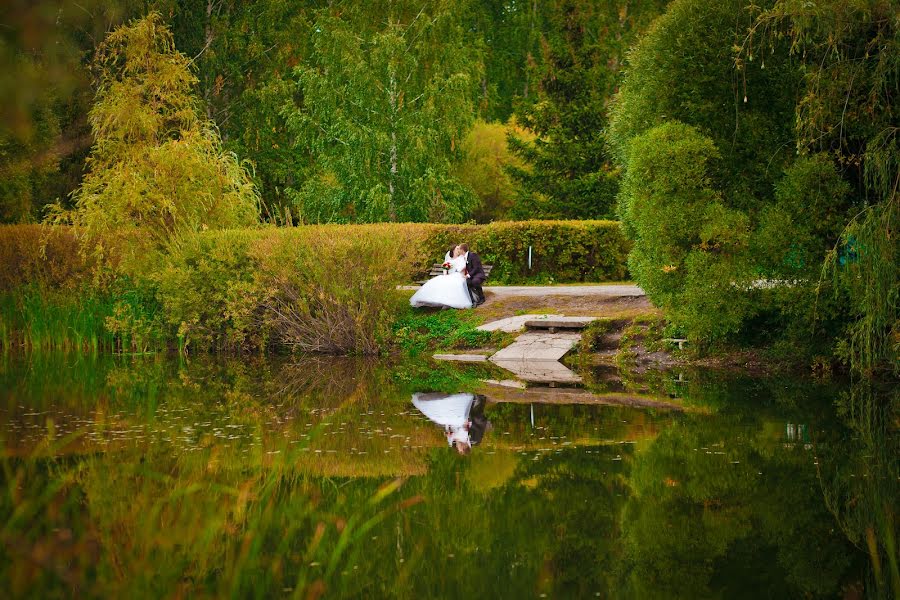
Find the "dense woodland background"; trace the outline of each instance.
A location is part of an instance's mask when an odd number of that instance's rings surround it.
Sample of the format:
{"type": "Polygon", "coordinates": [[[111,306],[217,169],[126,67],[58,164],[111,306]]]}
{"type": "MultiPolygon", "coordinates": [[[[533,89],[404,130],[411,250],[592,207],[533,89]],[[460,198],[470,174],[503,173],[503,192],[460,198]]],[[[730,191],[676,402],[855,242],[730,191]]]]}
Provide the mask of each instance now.
{"type": "Polygon", "coordinates": [[[109,30],[155,10],[172,32],[175,48],[187,57],[203,115],[218,127],[224,147],[248,163],[269,220],[307,222],[402,220],[458,221],[540,217],[581,218],[613,216],[617,181],[601,135],[629,46],[665,7],[666,2],[491,0],[477,2],[398,0],[363,2],[290,1],[91,1],[83,2],[10,2],[0,15],[7,68],[0,135],[0,218],[7,223],[41,219],[44,206],[59,199],[66,202],[81,183],[93,140],[88,115],[95,98],[97,50],[109,30]],[[517,140],[510,149],[505,142],[510,134],[517,140]]]}
{"type": "MultiPolygon", "coordinates": [[[[898,365],[900,174],[900,2],[893,0],[650,1],[604,0],[485,0],[263,1],[31,2],[17,0],[0,8],[0,50],[5,67],[0,98],[0,220],[13,223],[42,221],[77,225],[84,246],[104,261],[113,247],[141,257],[159,249],[166,261],[184,252],[189,239],[210,230],[272,224],[415,222],[455,223],[526,219],[619,219],[630,245],[629,272],[684,336],[706,343],[726,339],[782,347],[783,356],[836,357],[865,373],[898,365]]],[[[131,268],[129,280],[140,281],[140,269],[131,268]]]]}

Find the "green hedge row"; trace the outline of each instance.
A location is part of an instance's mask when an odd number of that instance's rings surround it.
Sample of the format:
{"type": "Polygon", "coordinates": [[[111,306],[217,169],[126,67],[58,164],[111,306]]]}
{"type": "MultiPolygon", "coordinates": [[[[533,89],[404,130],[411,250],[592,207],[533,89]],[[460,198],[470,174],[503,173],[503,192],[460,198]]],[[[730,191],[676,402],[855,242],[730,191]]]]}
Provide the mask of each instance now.
{"type": "MultiPolygon", "coordinates": [[[[409,281],[417,279],[435,263],[441,261],[446,251],[453,245],[466,243],[481,256],[484,263],[493,265],[490,284],[606,282],[628,278],[627,259],[630,244],[621,231],[618,223],[611,221],[525,221],[521,222],[497,222],[486,225],[397,224],[307,226],[293,228],[265,228],[240,230],[247,237],[258,240],[271,236],[304,240],[316,231],[332,236],[373,237],[400,236],[408,242],[407,250],[413,254],[412,271],[406,275],[409,281]],[[532,249],[531,268],[528,264],[529,245],[532,249]]],[[[82,255],[78,252],[77,241],[69,228],[51,228],[34,225],[0,225],[0,290],[9,290],[28,283],[40,283],[59,288],[90,275],[82,255]]],[[[199,235],[213,236],[214,231],[199,235]]]]}
{"type": "Polygon", "coordinates": [[[430,231],[423,244],[423,269],[441,260],[448,248],[463,242],[480,255],[484,263],[493,265],[490,284],[565,283],[620,281],[628,278],[627,261],[630,244],[621,231],[619,223],[612,221],[524,221],[520,222],[497,222],[486,225],[429,225],[430,231]],[[531,247],[531,267],[528,261],[529,247],[531,247]]]}

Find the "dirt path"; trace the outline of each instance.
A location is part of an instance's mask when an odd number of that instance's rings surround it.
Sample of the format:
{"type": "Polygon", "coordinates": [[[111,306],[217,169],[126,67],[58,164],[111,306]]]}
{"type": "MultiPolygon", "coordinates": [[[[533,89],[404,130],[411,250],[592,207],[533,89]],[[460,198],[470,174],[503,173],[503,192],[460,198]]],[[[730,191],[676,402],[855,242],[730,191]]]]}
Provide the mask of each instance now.
{"type": "MultiPolygon", "coordinates": [[[[613,286],[571,286],[571,289],[586,289],[586,293],[579,295],[572,293],[557,293],[567,287],[543,287],[539,293],[527,292],[521,295],[506,290],[499,292],[500,288],[486,287],[486,302],[475,309],[485,322],[528,313],[533,314],[554,314],[570,316],[591,316],[611,318],[631,318],[640,314],[660,314],[644,295],[612,295],[608,289],[600,293],[591,292],[595,288],[612,288],[613,286]]],[[[629,291],[635,286],[614,286],[620,291],[629,291]]]]}

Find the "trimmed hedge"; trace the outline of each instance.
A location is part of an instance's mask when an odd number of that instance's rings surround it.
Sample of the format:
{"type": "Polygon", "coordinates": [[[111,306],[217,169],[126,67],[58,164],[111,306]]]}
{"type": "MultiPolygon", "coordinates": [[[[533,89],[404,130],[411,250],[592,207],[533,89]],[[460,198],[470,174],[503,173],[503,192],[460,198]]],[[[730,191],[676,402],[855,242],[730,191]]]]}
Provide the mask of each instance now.
{"type": "Polygon", "coordinates": [[[423,271],[442,259],[445,252],[454,244],[465,243],[482,257],[482,263],[494,265],[490,280],[492,284],[563,283],[619,281],[628,278],[627,261],[630,243],[623,234],[617,221],[522,221],[518,222],[496,222],[486,225],[427,225],[422,227],[432,228],[422,248],[424,255],[421,265],[423,271]],[[532,264],[528,266],[528,247],[532,246],[532,264]]]}
{"type": "MultiPolygon", "coordinates": [[[[248,238],[257,240],[276,235],[281,239],[296,237],[298,243],[317,237],[318,231],[327,236],[400,236],[414,255],[412,270],[405,276],[408,281],[416,280],[435,263],[440,261],[452,245],[466,243],[481,256],[484,263],[493,265],[490,284],[605,282],[628,279],[627,257],[631,244],[622,233],[618,221],[524,221],[520,222],[497,222],[486,225],[397,224],[347,225],[313,225],[294,228],[263,228],[238,230],[248,238]],[[532,267],[528,267],[528,246],[532,246],[532,267]]],[[[91,271],[78,250],[78,243],[70,228],[33,225],[4,225],[0,230],[0,290],[9,290],[32,282],[60,288],[85,279],[91,271]]],[[[215,236],[215,232],[205,232],[198,236],[215,236]]]]}

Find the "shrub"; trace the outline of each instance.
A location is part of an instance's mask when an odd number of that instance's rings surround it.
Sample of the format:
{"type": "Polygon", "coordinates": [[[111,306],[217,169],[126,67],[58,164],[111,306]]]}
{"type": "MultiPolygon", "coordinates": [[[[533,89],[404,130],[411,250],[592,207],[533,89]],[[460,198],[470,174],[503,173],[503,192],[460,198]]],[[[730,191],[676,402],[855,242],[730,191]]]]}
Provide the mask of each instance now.
{"type": "Polygon", "coordinates": [[[474,225],[451,225],[433,226],[422,248],[422,257],[418,266],[422,270],[439,261],[451,246],[463,242],[480,255],[484,263],[493,265],[489,284],[506,284],[616,281],[628,278],[626,259],[630,246],[616,221],[524,221],[519,222],[497,222],[482,226],[474,225]],[[528,266],[528,247],[532,246],[532,265],[528,266]]]}
{"type": "Polygon", "coordinates": [[[0,225],[0,291],[7,291],[29,284],[39,284],[55,288],[72,286],[86,277],[89,271],[88,265],[79,252],[79,244],[72,230],[68,228],[44,227],[37,225],[0,225]]]}
{"type": "Polygon", "coordinates": [[[414,256],[414,248],[400,230],[385,226],[365,228],[352,226],[323,225],[269,232],[257,242],[251,251],[264,291],[262,303],[265,321],[283,345],[302,351],[338,354],[378,354],[383,350],[397,306],[396,286],[405,280],[414,256]]]}
{"type": "Polygon", "coordinates": [[[623,182],[619,208],[626,232],[636,242],[629,258],[630,268],[653,302],[664,309],[692,335],[702,338],[714,338],[737,330],[750,310],[748,285],[750,278],[747,259],[748,219],[743,212],[725,206],[721,192],[716,189],[712,176],[718,170],[720,157],[713,141],[691,126],[674,122],[657,127],[631,141],[629,167],[623,182]]]}
{"type": "Polygon", "coordinates": [[[249,252],[252,243],[260,234],[255,230],[230,230],[190,236],[167,256],[158,256],[161,265],[147,276],[146,283],[155,289],[171,337],[177,338],[181,351],[187,351],[192,347],[202,350],[234,348],[263,345],[264,338],[256,320],[259,291],[255,281],[256,273],[249,252]]]}
{"type": "MultiPolygon", "coordinates": [[[[404,299],[395,286],[415,280],[453,244],[466,241],[493,267],[492,283],[521,283],[535,281],[596,281],[624,278],[627,246],[616,222],[498,222],[487,226],[413,224],[336,225],[221,230],[188,234],[166,252],[139,253],[133,246],[109,245],[106,258],[122,265],[111,281],[97,279],[78,251],[78,243],[70,229],[29,226],[0,226],[0,256],[5,259],[0,281],[9,294],[0,312],[17,314],[19,298],[29,283],[74,290],[67,295],[74,302],[93,293],[103,297],[109,306],[95,316],[117,349],[141,351],[176,341],[183,351],[260,349],[273,344],[305,351],[368,354],[386,351],[396,342],[390,328],[404,299]],[[42,258],[42,231],[47,231],[46,258],[42,258]],[[528,246],[533,245],[533,267],[527,268],[528,246]]],[[[21,317],[2,322],[0,338],[11,339],[24,326],[21,317]]],[[[458,344],[477,344],[482,338],[475,334],[459,338],[458,344]]]]}

